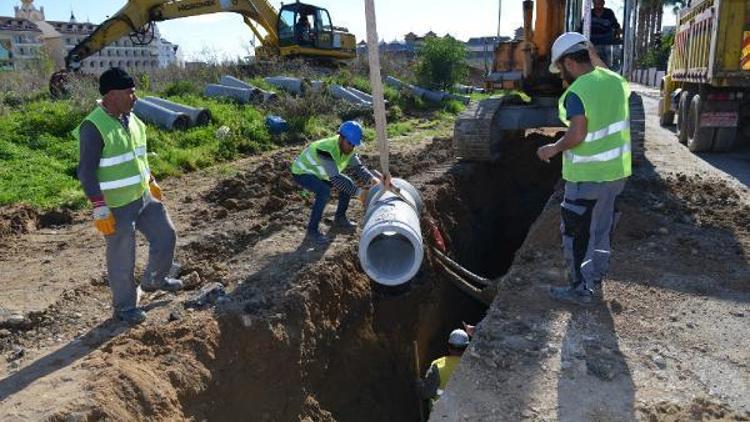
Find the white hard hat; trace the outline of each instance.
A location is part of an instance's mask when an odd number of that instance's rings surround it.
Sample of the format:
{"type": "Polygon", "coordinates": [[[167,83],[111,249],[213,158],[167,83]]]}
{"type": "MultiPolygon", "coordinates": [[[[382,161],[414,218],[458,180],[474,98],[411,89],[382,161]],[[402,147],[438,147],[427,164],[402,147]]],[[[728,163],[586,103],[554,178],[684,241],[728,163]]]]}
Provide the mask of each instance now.
{"type": "Polygon", "coordinates": [[[469,337],[467,333],[462,329],[456,329],[451,332],[449,336],[448,343],[452,346],[461,348],[468,346],[469,342],[469,337]]]}
{"type": "Polygon", "coordinates": [[[588,39],[583,35],[577,32],[567,32],[560,35],[554,42],[552,47],[551,62],[548,70],[552,73],[559,73],[560,71],[556,64],[556,63],[562,56],[576,52],[587,48],[588,39]]]}

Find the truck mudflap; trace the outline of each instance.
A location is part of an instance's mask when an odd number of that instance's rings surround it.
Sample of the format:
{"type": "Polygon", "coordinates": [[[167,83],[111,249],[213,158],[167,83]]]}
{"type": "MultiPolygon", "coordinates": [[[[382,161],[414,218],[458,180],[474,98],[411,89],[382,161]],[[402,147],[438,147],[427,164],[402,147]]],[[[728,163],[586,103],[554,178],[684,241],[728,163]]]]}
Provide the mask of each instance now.
{"type": "Polygon", "coordinates": [[[723,111],[704,111],[700,117],[700,127],[737,127],[739,123],[739,112],[723,111]]]}

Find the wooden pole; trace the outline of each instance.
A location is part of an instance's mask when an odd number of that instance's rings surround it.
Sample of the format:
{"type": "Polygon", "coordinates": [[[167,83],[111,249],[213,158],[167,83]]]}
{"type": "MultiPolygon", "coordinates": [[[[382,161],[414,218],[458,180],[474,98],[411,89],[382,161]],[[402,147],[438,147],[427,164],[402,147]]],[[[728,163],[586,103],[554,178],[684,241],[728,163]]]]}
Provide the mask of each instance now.
{"type": "Polygon", "coordinates": [[[389,177],[389,152],[388,141],[386,135],[386,118],[385,111],[383,87],[380,70],[378,37],[377,34],[374,0],[365,0],[366,27],[367,35],[367,44],[370,74],[370,79],[372,90],[374,115],[376,130],[376,136],[380,159],[381,169],[384,177],[389,177]]]}

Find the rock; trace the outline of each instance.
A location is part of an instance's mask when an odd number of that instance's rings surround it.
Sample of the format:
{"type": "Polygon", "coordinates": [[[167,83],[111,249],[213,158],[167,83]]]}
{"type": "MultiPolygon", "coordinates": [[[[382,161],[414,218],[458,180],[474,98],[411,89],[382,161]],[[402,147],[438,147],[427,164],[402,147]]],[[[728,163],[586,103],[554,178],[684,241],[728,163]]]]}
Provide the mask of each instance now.
{"type": "Polygon", "coordinates": [[[12,362],[21,358],[25,355],[25,349],[19,346],[16,346],[12,352],[10,352],[6,358],[8,362],[12,362]]]}
{"type": "Polygon", "coordinates": [[[201,308],[210,305],[215,304],[219,298],[226,295],[223,283],[214,282],[202,287],[198,294],[184,303],[184,307],[188,309],[195,308],[201,308]]]}
{"type": "Polygon", "coordinates": [[[694,248],[691,249],[691,254],[695,256],[698,255],[698,250],[694,248]]]}
{"type": "Polygon", "coordinates": [[[10,330],[6,329],[0,329],[0,338],[4,338],[9,336],[12,334],[10,330]]]}
{"type": "Polygon", "coordinates": [[[220,208],[216,210],[214,214],[214,217],[218,219],[226,218],[228,216],[228,212],[227,209],[223,208],[220,208]]]}
{"type": "Polygon", "coordinates": [[[657,247],[657,244],[654,242],[648,242],[647,245],[648,248],[653,249],[657,247]]]}
{"type": "Polygon", "coordinates": [[[614,314],[620,314],[624,309],[623,305],[616,299],[613,299],[609,301],[610,308],[614,314]]]}
{"type": "Polygon", "coordinates": [[[691,322],[688,322],[686,325],[688,328],[693,329],[696,327],[695,323],[691,322]]]}
{"type": "Polygon", "coordinates": [[[183,283],[185,289],[192,289],[197,287],[201,285],[202,281],[200,276],[197,271],[192,271],[192,272],[182,277],[181,280],[183,283]]]}
{"type": "Polygon", "coordinates": [[[652,359],[654,363],[658,368],[662,369],[666,369],[667,365],[667,363],[664,357],[660,355],[657,354],[652,357],[652,359]]]}
{"type": "Polygon", "coordinates": [[[669,234],[669,230],[665,227],[661,227],[658,229],[658,233],[662,235],[667,235],[669,234]]]}
{"type": "Polygon", "coordinates": [[[182,313],[177,310],[173,310],[175,311],[170,312],[168,319],[169,322],[174,321],[181,320],[182,318],[182,313]]]}
{"type": "Polygon", "coordinates": [[[670,321],[674,322],[678,321],[678,317],[676,313],[675,315],[674,312],[672,315],[671,313],[669,317],[670,321]]]}
{"type": "Polygon", "coordinates": [[[238,208],[238,200],[233,198],[230,198],[223,201],[222,204],[227,210],[234,210],[238,208]]]}
{"type": "Polygon", "coordinates": [[[23,326],[27,322],[25,317],[23,315],[19,314],[13,314],[5,320],[5,324],[3,325],[6,325],[10,327],[19,327],[23,326]]]}
{"type": "Polygon", "coordinates": [[[184,203],[192,203],[194,199],[193,198],[192,196],[188,195],[184,197],[182,201],[184,203]]]}
{"type": "Polygon", "coordinates": [[[741,318],[745,316],[746,315],[742,312],[730,312],[731,315],[737,317],[741,318]]]}

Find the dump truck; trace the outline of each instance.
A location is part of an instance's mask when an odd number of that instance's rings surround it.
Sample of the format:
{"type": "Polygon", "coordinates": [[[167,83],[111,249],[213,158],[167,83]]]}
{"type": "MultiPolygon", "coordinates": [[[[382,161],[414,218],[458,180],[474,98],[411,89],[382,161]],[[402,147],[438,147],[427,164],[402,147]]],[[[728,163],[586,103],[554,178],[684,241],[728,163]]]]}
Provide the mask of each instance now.
{"type": "Polygon", "coordinates": [[[661,82],[661,93],[659,105],[660,124],[664,126],[672,125],[676,116],[677,139],[694,152],[724,152],[730,150],[745,136],[750,135],[750,48],[750,0],[698,0],[680,11],[678,16],[674,43],[670,54],[667,73],[661,82]]]}

